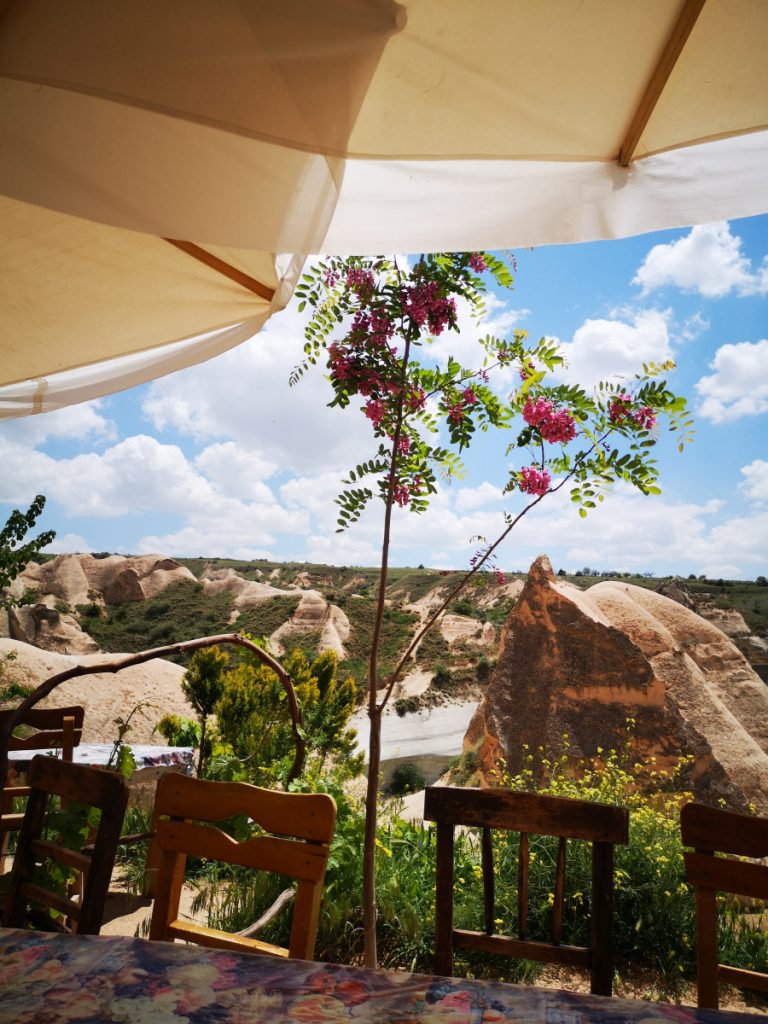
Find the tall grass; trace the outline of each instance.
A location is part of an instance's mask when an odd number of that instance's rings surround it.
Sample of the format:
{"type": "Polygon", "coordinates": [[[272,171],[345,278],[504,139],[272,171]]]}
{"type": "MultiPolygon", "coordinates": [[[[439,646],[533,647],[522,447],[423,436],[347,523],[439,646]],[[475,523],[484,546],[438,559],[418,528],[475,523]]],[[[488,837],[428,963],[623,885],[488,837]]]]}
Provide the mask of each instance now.
{"type": "MultiPolygon", "coordinates": [[[[502,767],[499,781],[507,787],[624,806],[630,808],[630,843],[615,850],[614,943],[619,974],[636,965],[650,971],[654,978],[649,991],[658,998],[678,992],[683,981],[695,978],[694,896],[685,879],[679,827],[679,808],[690,796],[682,785],[690,763],[683,757],[672,775],[632,761],[627,749],[604,751],[596,761],[573,762],[565,748],[561,757],[549,760],[529,750],[522,772],[512,777],[502,767]]],[[[399,818],[400,802],[383,800],[377,873],[379,958],[382,967],[431,972],[433,965],[435,908],[435,841],[433,828],[399,818]]],[[[322,776],[302,783],[300,787],[331,792],[338,804],[337,827],[328,865],[316,952],[318,960],[346,963],[360,962],[363,953],[361,871],[364,821],[363,807],[333,771],[322,776]]],[[[213,877],[203,865],[200,876],[201,901],[207,901],[212,923],[234,931],[255,921],[287,883],[281,879],[262,880],[243,870],[213,877]]],[[[454,923],[460,928],[483,928],[483,899],[478,836],[470,831],[456,830],[454,923]]],[[[722,900],[719,926],[722,961],[762,971],[768,963],[768,934],[736,904],[722,900]]],[[[564,943],[588,945],[590,924],[591,851],[587,843],[571,842],[568,849],[563,932],[564,943]]],[[[529,928],[532,939],[549,937],[557,840],[531,837],[529,928]]],[[[517,916],[517,835],[493,832],[498,931],[513,933],[517,916]]],[[[516,981],[534,979],[541,968],[535,964],[457,952],[454,973],[516,981]]],[[[283,913],[262,937],[284,945],[288,938],[290,913],[283,913]]]]}

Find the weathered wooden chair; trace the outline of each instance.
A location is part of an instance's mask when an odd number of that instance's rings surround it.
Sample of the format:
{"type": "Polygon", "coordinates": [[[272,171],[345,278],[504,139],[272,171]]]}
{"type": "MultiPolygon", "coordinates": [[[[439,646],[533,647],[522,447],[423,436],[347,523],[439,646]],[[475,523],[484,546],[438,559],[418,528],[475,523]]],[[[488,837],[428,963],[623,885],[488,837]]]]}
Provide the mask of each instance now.
{"type": "MultiPolygon", "coordinates": [[[[298,794],[271,791],[244,783],[211,782],[173,773],[162,777],[157,787],[154,824],[157,877],[154,886],[155,897],[149,939],[161,940],[179,939],[206,946],[309,960],[313,958],[324,876],[335,826],[336,806],[332,798],[324,794],[298,794]],[[281,947],[250,937],[269,913],[244,933],[234,934],[180,920],[178,914],[187,854],[284,875],[297,880],[296,894],[289,948],[281,947]],[[211,824],[243,813],[269,834],[239,842],[211,824]]],[[[284,892],[270,911],[287,902],[284,892]]]]}
{"type": "Polygon", "coordinates": [[[128,787],[123,777],[115,772],[37,755],[26,772],[30,793],[15,853],[2,920],[3,926],[22,927],[29,919],[37,927],[68,931],[68,926],[54,919],[50,911],[63,914],[78,934],[98,934],[128,798],[128,787]],[[63,831],[67,815],[74,814],[76,805],[99,809],[101,813],[91,854],[83,854],[78,843],[74,849],[64,845],[63,831]],[[84,882],[82,895],[79,900],[51,891],[38,882],[38,864],[47,861],[81,872],[84,882]],[[58,797],[67,810],[49,806],[52,797],[58,797]],[[42,837],[46,829],[55,833],[54,839],[42,837]]]}
{"type": "MultiPolygon", "coordinates": [[[[9,751],[35,751],[59,748],[63,760],[72,762],[74,748],[80,744],[84,719],[84,709],[81,705],[61,708],[32,708],[18,725],[35,730],[24,737],[12,735],[9,742],[9,751]]],[[[4,872],[10,833],[20,829],[25,813],[13,810],[14,799],[29,797],[29,786],[7,785],[0,796],[0,872],[4,872]]],[[[0,731],[4,730],[14,710],[4,708],[0,713],[0,731]]]]}
{"type": "Polygon", "coordinates": [[[734,859],[738,857],[768,858],[768,819],[711,808],[697,803],[688,803],[681,810],[681,832],[684,845],[693,847],[695,851],[684,853],[686,875],[689,883],[695,887],[697,943],[697,983],[699,1008],[719,1009],[719,983],[724,982],[768,993],[768,974],[719,964],[716,892],[722,892],[758,900],[768,900],[768,865],[734,859]],[[728,857],[715,857],[715,852],[733,855],[728,857]]]}
{"type": "Polygon", "coordinates": [[[587,969],[591,972],[591,992],[611,996],[613,975],[612,915],[613,893],[613,845],[628,843],[628,811],[624,808],[522,792],[451,787],[429,787],[425,793],[425,819],[437,823],[435,973],[450,976],[453,971],[453,948],[478,951],[587,969]],[[454,832],[456,825],[481,828],[481,852],[484,893],[484,932],[453,928],[454,864],[454,832]],[[591,947],[577,947],[561,943],[565,887],[566,845],[568,838],[592,842],[591,947]],[[559,837],[554,886],[552,942],[532,941],[528,936],[529,834],[559,837]],[[491,829],[520,832],[518,867],[518,937],[495,934],[495,891],[491,829]]]}

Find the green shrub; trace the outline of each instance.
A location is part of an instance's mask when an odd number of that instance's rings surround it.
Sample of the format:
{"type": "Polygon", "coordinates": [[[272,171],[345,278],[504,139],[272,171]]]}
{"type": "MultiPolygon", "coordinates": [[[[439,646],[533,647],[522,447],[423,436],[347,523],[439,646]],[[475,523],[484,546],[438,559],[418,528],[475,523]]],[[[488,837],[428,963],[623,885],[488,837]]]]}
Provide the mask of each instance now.
{"type": "Polygon", "coordinates": [[[390,787],[392,794],[397,795],[403,795],[424,789],[426,785],[426,781],[423,775],[415,765],[411,763],[405,763],[398,766],[394,771],[390,787]]]}

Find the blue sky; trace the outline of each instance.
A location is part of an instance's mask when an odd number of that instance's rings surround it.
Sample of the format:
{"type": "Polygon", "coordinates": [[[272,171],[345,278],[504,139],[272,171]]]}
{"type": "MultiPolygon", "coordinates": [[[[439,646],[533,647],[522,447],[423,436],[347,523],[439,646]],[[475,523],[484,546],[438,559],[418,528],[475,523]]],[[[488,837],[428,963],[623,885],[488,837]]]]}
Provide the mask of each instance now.
{"type": "MultiPolygon", "coordinates": [[[[658,446],[663,495],[649,499],[620,489],[584,521],[565,496],[546,499],[512,534],[498,559],[503,569],[525,569],[539,552],[547,552],[555,568],[629,570],[753,579],[768,570],[768,216],[613,241],[518,251],[515,288],[492,301],[489,326],[499,335],[516,327],[558,339],[569,361],[568,377],[586,385],[612,374],[630,374],[644,361],[675,358],[672,388],[688,397],[696,420],[696,438],[682,455],[664,434],[658,446]]],[[[39,526],[58,531],[51,550],[219,556],[373,565],[379,558],[381,505],[344,535],[335,534],[335,496],[345,470],[370,451],[368,423],[357,412],[326,409],[331,391],[319,368],[290,390],[287,377],[301,355],[303,319],[292,305],[251,342],[210,362],[108,398],[46,415],[0,424],[0,516],[29,502],[38,491],[48,495],[48,506],[39,526]]],[[[516,505],[501,494],[509,464],[504,452],[509,436],[482,439],[466,456],[467,477],[441,489],[426,516],[396,515],[392,564],[461,568],[468,564],[477,534],[492,538],[501,528],[501,512],[516,505]]],[[[441,338],[434,355],[443,360],[450,350],[466,365],[474,365],[477,330],[466,316],[460,334],[441,338]]]]}

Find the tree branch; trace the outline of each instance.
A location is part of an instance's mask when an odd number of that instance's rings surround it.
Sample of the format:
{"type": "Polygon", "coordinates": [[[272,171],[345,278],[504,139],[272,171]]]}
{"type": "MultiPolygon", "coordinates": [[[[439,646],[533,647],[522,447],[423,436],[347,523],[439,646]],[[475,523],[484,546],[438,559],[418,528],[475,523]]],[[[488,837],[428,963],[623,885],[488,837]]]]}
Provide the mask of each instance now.
{"type": "Polygon", "coordinates": [[[8,771],[8,755],[13,729],[22,722],[26,713],[61,684],[71,679],[86,675],[109,672],[116,673],[123,669],[162,657],[167,657],[198,650],[213,645],[230,644],[248,649],[265,665],[275,672],[286,693],[296,754],[287,779],[292,782],[301,773],[307,744],[302,735],[302,716],[291,679],[281,664],[262,648],[237,632],[207,637],[159,647],[114,659],[89,665],[80,664],[50,677],[36,688],[14,711],[4,729],[0,730],[0,791],[6,785],[8,771]]]}

